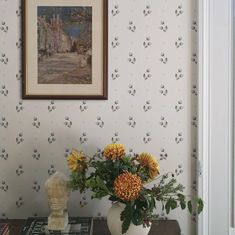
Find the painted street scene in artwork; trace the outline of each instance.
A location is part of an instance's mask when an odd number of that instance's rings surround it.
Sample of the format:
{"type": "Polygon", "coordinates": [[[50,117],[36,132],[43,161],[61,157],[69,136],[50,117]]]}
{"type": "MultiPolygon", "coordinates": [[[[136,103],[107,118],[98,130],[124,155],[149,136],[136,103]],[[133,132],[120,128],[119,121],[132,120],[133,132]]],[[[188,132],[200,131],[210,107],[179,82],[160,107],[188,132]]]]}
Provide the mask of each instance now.
{"type": "Polygon", "coordinates": [[[40,6],[38,9],[38,24],[37,28],[38,52],[38,84],[92,84],[92,7],[48,7],[40,6]]]}

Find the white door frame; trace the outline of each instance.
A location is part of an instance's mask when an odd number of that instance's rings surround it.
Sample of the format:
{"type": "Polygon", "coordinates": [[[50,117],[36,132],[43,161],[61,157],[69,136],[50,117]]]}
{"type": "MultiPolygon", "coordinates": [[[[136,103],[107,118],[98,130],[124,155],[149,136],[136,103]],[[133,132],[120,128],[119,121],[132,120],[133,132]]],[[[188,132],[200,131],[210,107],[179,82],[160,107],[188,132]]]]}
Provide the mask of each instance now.
{"type": "Polygon", "coordinates": [[[235,234],[231,226],[231,208],[230,198],[231,185],[230,176],[231,172],[232,142],[232,98],[232,48],[232,0],[199,0],[199,101],[199,120],[198,143],[198,159],[199,165],[198,184],[199,196],[203,198],[205,204],[204,213],[198,217],[198,235],[230,235],[235,234]]]}

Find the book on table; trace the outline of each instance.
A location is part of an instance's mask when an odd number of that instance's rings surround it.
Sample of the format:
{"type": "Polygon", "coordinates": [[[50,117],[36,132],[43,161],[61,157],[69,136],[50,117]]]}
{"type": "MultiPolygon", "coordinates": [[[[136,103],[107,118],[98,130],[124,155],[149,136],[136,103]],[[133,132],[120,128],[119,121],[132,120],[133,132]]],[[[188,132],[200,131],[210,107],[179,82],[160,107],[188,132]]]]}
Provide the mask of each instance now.
{"type": "Polygon", "coordinates": [[[7,223],[0,223],[0,235],[9,235],[9,227],[7,223]]]}
{"type": "Polygon", "coordinates": [[[48,218],[47,217],[35,218],[29,217],[31,218],[28,218],[21,232],[21,235],[92,235],[93,233],[93,221],[92,217],[71,217],[69,218],[69,222],[67,228],[63,231],[48,230],[47,223],[48,218]]]}

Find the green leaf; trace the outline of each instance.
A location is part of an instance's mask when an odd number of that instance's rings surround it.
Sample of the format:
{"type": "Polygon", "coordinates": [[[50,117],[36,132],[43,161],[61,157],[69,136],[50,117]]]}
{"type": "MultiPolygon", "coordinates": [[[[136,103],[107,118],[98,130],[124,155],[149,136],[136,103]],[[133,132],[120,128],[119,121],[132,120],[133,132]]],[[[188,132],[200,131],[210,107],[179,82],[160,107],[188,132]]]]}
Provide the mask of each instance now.
{"type": "Polygon", "coordinates": [[[96,198],[101,199],[103,197],[107,196],[108,194],[104,191],[99,191],[95,192],[92,196],[92,198],[96,198]]]}
{"type": "Polygon", "coordinates": [[[122,234],[126,233],[128,230],[131,222],[131,218],[127,218],[123,221],[122,228],[122,234]]]}
{"type": "Polygon", "coordinates": [[[99,176],[96,176],[96,178],[97,186],[102,189],[106,192],[109,193],[109,191],[107,187],[103,181],[99,176]]]}
{"type": "Polygon", "coordinates": [[[123,221],[122,226],[122,234],[126,233],[129,228],[132,218],[132,208],[130,204],[126,204],[126,206],[124,210],[122,211],[121,215],[120,219],[121,217],[121,221],[123,221]]]}
{"type": "Polygon", "coordinates": [[[185,197],[183,194],[177,194],[178,197],[180,202],[181,209],[184,210],[186,208],[186,204],[185,197]]]}
{"type": "Polygon", "coordinates": [[[177,204],[176,200],[172,198],[171,200],[171,204],[170,205],[172,210],[176,208],[177,208],[177,204]]]}
{"type": "Polygon", "coordinates": [[[165,205],[166,213],[169,214],[171,207],[171,202],[169,199],[165,205]]]}
{"type": "Polygon", "coordinates": [[[115,169],[119,169],[120,165],[120,162],[119,161],[115,161],[114,163],[114,167],[115,169]]]}
{"type": "Polygon", "coordinates": [[[86,188],[85,181],[86,183],[86,178],[85,171],[81,171],[83,172],[72,172],[70,176],[70,180],[71,179],[69,183],[69,187],[73,190],[80,190],[80,192],[84,192],[86,188]]]}
{"type": "Polygon", "coordinates": [[[171,210],[175,210],[173,209],[177,208],[177,201],[173,198],[169,198],[165,206],[165,208],[168,215],[170,211],[171,210]]]}
{"type": "Polygon", "coordinates": [[[198,204],[197,209],[198,214],[200,214],[202,211],[204,207],[204,203],[203,203],[202,199],[199,198],[197,201],[197,206],[198,204]]]}
{"type": "Polygon", "coordinates": [[[184,201],[180,201],[180,205],[182,210],[184,210],[186,207],[186,202],[184,201]]]}
{"type": "Polygon", "coordinates": [[[109,197],[109,200],[114,202],[115,201],[119,200],[116,198],[118,197],[116,197],[112,195],[112,196],[109,197]]]}
{"type": "Polygon", "coordinates": [[[142,219],[142,214],[140,210],[135,210],[133,213],[132,218],[132,222],[134,225],[138,225],[142,224],[143,218],[142,219]]]}
{"type": "Polygon", "coordinates": [[[89,179],[86,181],[86,187],[89,188],[93,188],[95,186],[95,182],[93,178],[89,179]]]}
{"type": "Polygon", "coordinates": [[[153,197],[152,196],[150,200],[150,204],[149,211],[151,211],[151,213],[156,206],[156,203],[153,197]]]}
{"type": "Polygon", "coordinates": [[[131,161],[130,157],[126,156],[122,158],[122,162],[125,164],[130,164],[131,162],[131,161]]]}
{"type": "Polygon", "coordinates": [[[177,194],[178,197],[181,202],[183,199],[184,201],[185,197],[184,195],[179,193],[180,194],[177,194]]]}
{"type": "Polygon", "coordinates": [[[189,200],[187,204],[189,212],[192,213],[192,202],[190,201],[189,200]]]}

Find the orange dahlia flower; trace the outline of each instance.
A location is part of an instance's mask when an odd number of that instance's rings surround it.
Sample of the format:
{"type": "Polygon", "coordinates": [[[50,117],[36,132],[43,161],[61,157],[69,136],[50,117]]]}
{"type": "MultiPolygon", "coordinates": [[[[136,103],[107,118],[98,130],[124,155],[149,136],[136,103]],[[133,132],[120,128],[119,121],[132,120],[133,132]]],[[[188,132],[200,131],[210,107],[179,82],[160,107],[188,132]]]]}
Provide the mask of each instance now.
{"type": "Polygon", "coordinates": [[[86,158],[83,152],[78,152],[78,151],[73,149],[70,155],[68,156],[67,161],[68,167],[69,167],[71,171],[81,171],[86,169],[87,168],[86,159],[86,158]]]}
{"type": "Polygon", "coordinates": [[[146,167],[149,175],[150,179],[154,179],[155,177],[159,175],[160,171],[160,168],[158,163],[154,156],[148,153],[142,153],[138,156],[138,160],[141,166],[146,167]]]}
{"type": "Polygon", "coordinates": [[[121,144],[113,143],[115,144],[110,144],[105,147],[103,152],[104,156],[108,159],[115,160],[122,158],[125,154],[125,149],[123,145],[121,144]]]}
{"type": "Polygon", "coordinates": [[[138,198],[140,192],[143,186],[141,180],[139,176],[135,174],[131,174],[130,172],[125,171],[125,172],[121,174],[115,179],[114,184],[114,194],[119,198],[124,201],[131,201],[136,199],[137,198],[138,198]]]}

